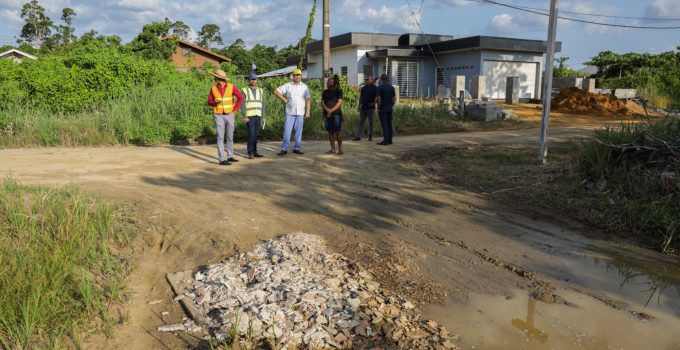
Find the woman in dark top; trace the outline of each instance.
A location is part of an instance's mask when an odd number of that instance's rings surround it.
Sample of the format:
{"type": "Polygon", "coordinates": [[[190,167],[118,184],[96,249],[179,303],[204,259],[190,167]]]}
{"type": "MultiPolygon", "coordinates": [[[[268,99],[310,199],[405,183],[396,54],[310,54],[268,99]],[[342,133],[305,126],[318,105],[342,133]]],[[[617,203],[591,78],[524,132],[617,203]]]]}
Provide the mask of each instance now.
{"type": "Polygon", "coordinates": [[[342,144],[341,128],[343,120],[341,107],[343,100],[343,94],[342,90],[339,86],[339,80],[337,76],[335,76],[327,80],[327,89],[323,91],[321,105],[324,111],[324,118],[326,129],[329,134],[329,139],[332,149],[326,152],[328,154],[332,154],[343,155],[342,144]],[[335,141],[337,142],[338,147],[336,152],[335,141]]]}

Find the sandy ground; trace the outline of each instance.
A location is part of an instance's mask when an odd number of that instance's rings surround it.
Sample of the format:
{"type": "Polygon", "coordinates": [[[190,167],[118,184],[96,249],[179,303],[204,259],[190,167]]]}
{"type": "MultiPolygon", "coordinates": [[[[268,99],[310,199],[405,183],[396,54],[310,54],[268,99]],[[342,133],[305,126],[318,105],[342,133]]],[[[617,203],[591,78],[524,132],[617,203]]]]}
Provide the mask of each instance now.
{"type": "MultiPolygon", "coordinates": [[[[18,149],[0,150],[0,176],[14,178],[25,184],[74,185],[107,198],[133,204],[148,231],[139,233],[135,246],[136,269],[128,279],[128,300],[118,312],[125,323],[115,328],[112,338],[91,337],[85,348],[102,349],[179,349],[195,347],[199,340],[187,334],[157,333],[156,326],[178,321],[182,314],[163,275],[219,261],[237,250],[248,250],[259,241],[298,231],[322,235],[334,249],[358,261],[377,274],[384,285],[417,301],[425,316],[434,319],[461,336],[460,344],[467,348],[486,349],[647,348],[651,340],[660,349],[680,349],[677,332],[680,312],[677,270],[671,270],[669,291],[651,295],[655,301],[644,307],[648,294],[640,294],[640,283],[651,281],[654,274],[642,268],[631,289],[621,282],[619,266],[640,266],[630,261],[654,261],[657,267],[668,259],[643,250],[606,243],[587,228],[544,214],[502,207],[477,194],[457,190],[432,182],[418,173],[412,165],[398,161],[399,154],[443,146],[500,143],[537,143],[539,131],[535,129],[397,137],[393,146],[383,147],[367,142],[346,142],[345,156],[325,155],[328,145],[322,141],[303,142],[304,155],[274,156],[280,143],[264,143],[259,146],[266,158],[242,161],[226,167],[215,165],[215,146],[188,146],[18,149]],[[527,295],[533,290],[549,291],[574,304],[534,302],[527,295]]],[[[588,136],[594,124],[569,127],[560,124],[551,129],[551,141],[566,141],[588,136]]],[[[245,145],[238,144],[237,155],[242,157],[245,145]]],[[[667,262],[677,268],[677,261],[667,262]]]]}

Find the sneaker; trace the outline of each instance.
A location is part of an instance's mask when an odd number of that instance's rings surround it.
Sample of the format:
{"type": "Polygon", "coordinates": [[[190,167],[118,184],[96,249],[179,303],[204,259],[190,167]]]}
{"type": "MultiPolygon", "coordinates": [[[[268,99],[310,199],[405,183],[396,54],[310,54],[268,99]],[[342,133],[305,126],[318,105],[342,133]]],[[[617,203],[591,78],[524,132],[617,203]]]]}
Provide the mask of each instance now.
{"type": "Polygon", "coordinates": [[[220,162],[219,161],[219,165],[229,165],[231,164],[228,160],[224,160],[220,162]]]}
{"type": "Polygon", "coordinates": [[[264,157],[264,156],[258,153],[254,153],[254,157],[258,158],[263,157],[264,157]]]}
{"type": "Polygon", "coordinates": [[[389,143],[385,142],[381,142],[377,143],[377,145],[389,145],[389,143]]]}
{"type": "Polygon", "coordinates": [[[352,140],[355,141],[361,141],[361,138],[357,137],[356,137],[352,140]]]}
{"type": "Polygon", "coordinates": [[[247,158],[250,159],[254,159],[254,158],[253,154],[248,154],[247,158]]]}
{"type": "Polygon", "coordinates": [[[292,152],[299,155],[303,155],[305,153],[300,150],[295,150],[292,152]]]}
{"type": "Polygon", "coordinates": [[[240,161],[236,159],[232,157],[233,158],[229,158],[228,161],[231,162],[236,162],[240,161]]]}
{"type": "Polygon", "coordinates": [[[368,138],[369,143],[371,140],[372,142],[372,138],[370,135],[368,138]]]}
{"type": "Polygon", "coordinates": [[[278,156],[285,155],[289,152],[282,150],[277,153],[278,156]]]}

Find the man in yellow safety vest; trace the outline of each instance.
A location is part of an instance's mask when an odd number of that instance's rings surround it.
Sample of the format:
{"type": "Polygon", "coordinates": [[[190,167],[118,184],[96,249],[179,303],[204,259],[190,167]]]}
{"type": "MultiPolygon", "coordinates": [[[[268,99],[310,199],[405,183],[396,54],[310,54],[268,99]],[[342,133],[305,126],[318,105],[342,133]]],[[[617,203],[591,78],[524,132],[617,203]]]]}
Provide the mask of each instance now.
{"type": "Polygon", "coordinates": [[[259,132],[262,118],[265,118],[265,112],[263,92],[261,88],[257,87],[257,77],[255,73],[248,74],[249,86],[243,89],[243,94],[245,97],[245,105],[242,109],[243,121],[247,124],[248,128],[247,147],[248,159],[252,159],[255,157],[263,157],[257,150],[257,139],[259,132]]]}
{"type": "Polygon", "coordinates": [[[223,70],[217,70],[212,74],[215,78],[216,84],[212,87],[208,98],[208,105],[213,106],[214,118],[217,136],[218,159],[220,165],[229,165],[233,162],[239,161],[234,158],[233,145],[233,135],[235,123],[235,115],[241,107],[243,100],[243,96],[237,87],[228,82],[228,78],[226,74],[223,70]],[[225,130],[227,141],[227,157],[224,156],[224,146],[225,130]]]}

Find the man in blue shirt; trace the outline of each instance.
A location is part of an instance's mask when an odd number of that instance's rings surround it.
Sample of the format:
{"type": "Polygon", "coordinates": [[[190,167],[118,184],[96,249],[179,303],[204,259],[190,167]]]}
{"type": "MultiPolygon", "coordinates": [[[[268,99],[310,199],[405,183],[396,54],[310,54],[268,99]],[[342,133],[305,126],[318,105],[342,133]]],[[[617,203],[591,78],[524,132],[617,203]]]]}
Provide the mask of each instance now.
{"type": "Polygon", "coordinates": [[[374,117],[377,88],[373,83],[373,76],[369,75],[366,80],[366,84],[361,88],[359,105],[360,119],[358,129],[354,141],[360,141],[363,134],[364,125],[367,119],[369,124],[368,133],[368,141],[372,141],[372,138],[374,126],[374,117]]]}
{"type": "Polygon", "coordinates": [[[394,87],[389,81],[387,74],[381,74],[381,85],[377,88],[376,97],[376,104],[378,108],[380,121],[383,132],[383,141],[377,144],[380,145],[391,145],[393,132],[392,119],[393,106],[396,101],[396,95],[394,87]]]}

